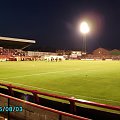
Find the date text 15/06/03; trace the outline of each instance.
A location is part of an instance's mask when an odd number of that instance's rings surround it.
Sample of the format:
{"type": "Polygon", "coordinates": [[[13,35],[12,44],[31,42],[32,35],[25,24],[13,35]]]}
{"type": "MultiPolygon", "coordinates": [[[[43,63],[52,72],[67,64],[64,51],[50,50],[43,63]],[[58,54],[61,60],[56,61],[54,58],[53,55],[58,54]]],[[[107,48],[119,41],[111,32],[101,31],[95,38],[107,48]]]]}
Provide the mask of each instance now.
{"type": "Polygon", "coordinates": [[[5,107],[0,106],[0,112],[22,112],[23,111],[23,107],[21,106],[3,106],[5,107]]]}

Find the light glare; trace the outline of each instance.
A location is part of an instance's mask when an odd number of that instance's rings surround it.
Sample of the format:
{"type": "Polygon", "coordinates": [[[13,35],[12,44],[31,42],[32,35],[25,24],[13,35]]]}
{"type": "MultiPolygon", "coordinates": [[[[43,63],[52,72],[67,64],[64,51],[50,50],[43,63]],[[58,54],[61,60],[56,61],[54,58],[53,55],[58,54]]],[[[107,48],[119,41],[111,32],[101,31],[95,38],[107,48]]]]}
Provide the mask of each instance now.
{"type": "Polygon", "coordinates": [[[84,34],[88,33],[90,30],[89,31],[89,27],[87,23],[88,22],[82,22],[80,26],[80,31],[84,34]]]}

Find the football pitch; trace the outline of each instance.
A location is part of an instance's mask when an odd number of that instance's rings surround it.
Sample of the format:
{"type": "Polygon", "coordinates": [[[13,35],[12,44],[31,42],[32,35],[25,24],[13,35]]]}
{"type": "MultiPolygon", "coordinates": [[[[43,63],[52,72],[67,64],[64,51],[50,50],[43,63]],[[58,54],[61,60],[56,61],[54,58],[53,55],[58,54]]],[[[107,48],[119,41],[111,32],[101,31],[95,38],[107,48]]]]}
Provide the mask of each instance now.
{"type": "Polygon", "coordinates": [[[0,82],[3,83],[13,84],[14,85],[30,89],[34,89],[40,91],[57,94],[57,95],[70,96],[74,96],[75,98],[89,100],[107,104],[116,105],[120,106],[120,61],[87,61],[73,60],[69,60],[67,61],[56,62],[38,61],[30,61],[10,62],[0,62],[0,82]]]}

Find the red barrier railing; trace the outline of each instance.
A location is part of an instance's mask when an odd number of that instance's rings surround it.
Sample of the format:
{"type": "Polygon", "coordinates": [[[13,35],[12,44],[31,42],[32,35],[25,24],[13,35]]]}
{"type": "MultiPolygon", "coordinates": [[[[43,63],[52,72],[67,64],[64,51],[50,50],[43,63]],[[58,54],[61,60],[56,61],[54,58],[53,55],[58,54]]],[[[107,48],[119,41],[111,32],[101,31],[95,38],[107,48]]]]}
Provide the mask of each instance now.
{"type": "Polygon", "coordinates": [[[56,113],[60,115],[62,115],[73,118],[80,120],[90,120],[90,119],[82,117],[75,115],[64,112],[53,109],[46,107],[33,103],[19,99],[11,96],[5,95],[0,93],[0,97],[1,96],[5,98],[13,100],[21,103],[35,107],[45,110],[50,111],[54,113],[56,113]]]}
{"type": "Polygon", "coordinates": [[[43,92],[40,92],[36,90],[30,90],[25,88],[17,87],[19,86],[14,86],[10,84],[6,84],[0,83],[1,86],[4,86],[8,88],[9,90],[9,94],[13,96],[14,96],[13,90],[11,89],[15,89],[24,91],[32,93],[34,96],[35,101],[36,103],[40,103],[38,95],[42,95],[54,98],[59,98],[57,99],[65,100],[70,102],[70,109],[71,113],[75,113],[75,103],[80,103],[88,105],[95,106],[102,108],[106,108],[112,110],[120,111],[120,106],[115,106],[103,104],[89,101],[85,100],[78,99],[64,96],[54,95],[56,94],[51,94],[43,92]]]}

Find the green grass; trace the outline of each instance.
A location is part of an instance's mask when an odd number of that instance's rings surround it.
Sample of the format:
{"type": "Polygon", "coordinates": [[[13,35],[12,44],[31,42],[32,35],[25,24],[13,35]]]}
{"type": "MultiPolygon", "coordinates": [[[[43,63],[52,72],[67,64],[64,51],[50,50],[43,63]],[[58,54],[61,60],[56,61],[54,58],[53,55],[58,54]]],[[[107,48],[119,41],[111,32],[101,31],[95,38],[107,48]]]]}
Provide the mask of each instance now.
{"type": "Polygon", "coordinates": [[[41,91],[58,94],[59,95],[69,96],[73,96],[77,98],[82,99],[103,103],[120,106],[120,61],[78,61],[74,60],[74,61],[51,62],[39,61],[9,62],[0,62],[0,82],[9,83],[19,86],[31,89],[35,89],[41,91]]]}

